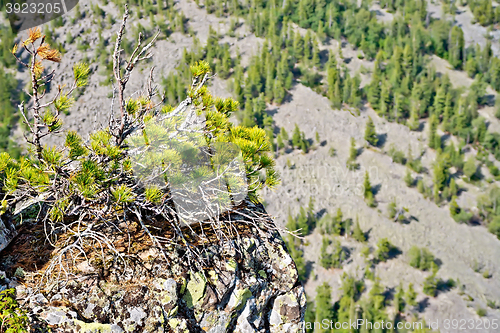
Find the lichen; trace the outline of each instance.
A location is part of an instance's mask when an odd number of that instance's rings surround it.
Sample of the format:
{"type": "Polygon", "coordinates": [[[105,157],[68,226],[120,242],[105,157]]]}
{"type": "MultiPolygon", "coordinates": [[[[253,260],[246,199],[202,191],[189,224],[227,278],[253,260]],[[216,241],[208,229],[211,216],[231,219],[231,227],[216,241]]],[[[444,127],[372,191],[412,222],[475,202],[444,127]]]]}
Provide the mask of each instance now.
{"type": "Polygon", "coordinates": [[[234,291],[229,302],[229,307],[236,311],[237,311],[241,310],[245,305],[247,300],[248,299],[253,296],[252,295],[251,291],[247,288],[243,289],[238,289],[234,291]]]}
{"type": "Polygon", "coordinates": [[[226,262],[226,269],[229,271],[235,271],[237,266],[237,264],[235,260],[233,259],[231,259],[226,262]]]}
{"type": "Polygon", "coordinates": [[[79,326],[80,332],[85,333],[108,333],[112,332],[112,330],[111,325],[107,324],[93,323],[86,323],[82,321],[78,320],[75,319],[74,322],[75,326],[79,326]]]}
{"type": "Polygon", "coordinates": [[[200,272],[192,274],[188,283],[187,282],[186,292],[183,298],[185,300],[188,307],[191,308],[202,298],[205,292],[206,280],[205,276],[200,272]]]}

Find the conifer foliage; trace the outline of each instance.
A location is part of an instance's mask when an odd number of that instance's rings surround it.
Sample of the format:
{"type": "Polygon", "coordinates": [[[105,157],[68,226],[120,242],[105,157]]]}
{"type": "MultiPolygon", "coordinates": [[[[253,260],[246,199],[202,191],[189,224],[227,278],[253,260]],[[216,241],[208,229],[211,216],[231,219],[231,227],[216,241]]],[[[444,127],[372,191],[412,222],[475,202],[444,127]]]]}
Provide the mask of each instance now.
{"type": "Polygon", "coordinates": [[[364,138],[369,144],[373,146],[377,146],[378,142],[378,138],[377,134],[375,130],[375,126],[371,117],[368,117],[368,120],[366,124],[365,130],[365,134],[364,138]]]}
{"type": "MultiPolygon", "coordinates": [[[[138,63],[150,57],[149,52],[159,34],[144,46],[141,37],[130,58],[125,62],[121,56],[121,45],[129,13],[126,7],[113,52],[113,73],[118,91],[117,102],[118,116],[112,116],[108,126],[93,133],[86,140],[73,131],[67,132],[64,148],[43,145],[43,137],[62,131],[62,122],[59,115],[72,107],[74,101],[72,94],[88,83],[89,67],[83,63],[73,66],[74,81],[68,90],[58,87],[56,95],[50,98],[39,91],[46,89],[46,83],[55,76],[54,72],[44,76],[45,61],[59,62],[61,55],[44,42],[44,37],[39,29],[31,30],[28,38],[23,43],[23,50],[28,52],[29,63],[22,62],[26,56],[15,47],[12,52],[20,63],[30,71],[32,80],[32,102],[20,107],[29,130],[30,155],[17,161],[4,152],[0,156],[0,181],[5,185],[3,189],[6,195],[1,207],[14,207],[18,202],[34,199],[43,204],[35,223],[43,224],[49,244],[58,249],[45,274],[47,279],[58,276],[57,272],[69,278],[73,272],[74,264],[84,260],[92,260],[88,256],[93,248],[100,248],[100,265],[126,269],[129,254],[120,252],[114,245],[117,241],[130,238],[132,230],[140,229],[160,256],[169,261],[165,252],[168,246],[182,246],[186,253],[186,260],[192,265],[202,264],[202,255],[193,243],[206,240],[204,234],[186,231],[185,224],[190,221],[183,216],[173,201],[172,186],[189,178],[194,187],[204,187],[202,194],[209,196],[217,204],[233,201],[237,194],[234,189],[241,189],[240,179],[219,171],[217,178],[206,178],[212,173],[206,166],[219,163],[231,169],[235,162],[220,146],[237,147],[243,164],[242,169],[236,168],[238,175],[243,175],[247,188],[243,191],[250,200],[257,201],[257,191],[265,186],[275,186],[279,181],[270,152],[271,145],[264,130],[233,125],[229,120],[230,115],[237,110],[238,103],[230,99],[214,98],[207,89],[207,82],[211,79],[209,63],[201,61],[191,66],[192,80],[184,100],[176,107],[164,105],[153,82],[152,69],[144,91],[127,98],[124,93],[131,73],[138,63]],[[141,167],[157,166],[147,179],[134,162],[138,155],[143,157],[141,167]],[[205,165],[193,163],[202,153],[211,157],[205,165]],[[197,123],[202,114],[205,118],[203,122],[197,123]],[[220,185],[220,179],[225,179],[226,185],[220,185]],[[184,168],[189,168],[190,173],[186,174],[184,168]]],[[[217,211],[208,218],[197,221],[202,229],[202,223],[214,229],[215,239],[231,236],[234,231],[225,225],[217,211]]],[[[248,223],[266,223],[257,216],[248,223]]],[[[7,208],[5,214],[12,214],[11,209],[7,208]]]]}

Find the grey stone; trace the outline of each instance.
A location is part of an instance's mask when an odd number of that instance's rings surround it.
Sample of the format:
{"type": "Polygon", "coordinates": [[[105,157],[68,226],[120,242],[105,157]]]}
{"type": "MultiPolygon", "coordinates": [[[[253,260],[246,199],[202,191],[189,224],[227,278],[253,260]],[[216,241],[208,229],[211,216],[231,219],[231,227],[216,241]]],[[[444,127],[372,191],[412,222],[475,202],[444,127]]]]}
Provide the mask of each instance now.
{"type": "Polygon", "coordinates": [[[4,250],[17,235],[17,232],[14,227],[10,222],[6,221],[4,221],[0,216],[0,251],[4,250]]]}

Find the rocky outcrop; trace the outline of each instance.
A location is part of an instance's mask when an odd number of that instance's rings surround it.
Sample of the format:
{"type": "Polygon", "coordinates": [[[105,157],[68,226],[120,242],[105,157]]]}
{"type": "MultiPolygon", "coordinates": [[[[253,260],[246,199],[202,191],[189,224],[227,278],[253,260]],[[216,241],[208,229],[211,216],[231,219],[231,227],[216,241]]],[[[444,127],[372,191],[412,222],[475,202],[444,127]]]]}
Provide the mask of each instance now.
{"type": "MultiPolygon", "coordinates": [[[[15,284],[16,278],[11,278],[10,286],[16,286],[18,298],[24,301],[35,326],[41,331],[45,327],[50,327],[53,332],[253,332],[299,332],[304,317],[306,300],[303,288],[298,279],[296,267],[277,231],[239,222],[240,230],[238,237],[228,239],[222,244],[204,246],[204,257],[209,259],[201,270],[185,262],[185,252],[181,247],[168,252],[168,262],[159,260],[151,248],[141,250],[139,254],[142,261],[128,268],[127,272],[119,277],[110,272],[106,277],[99,276],[90,266],[82,267],[80,275],[63,285],[38,291],[30,284],[15,284]]],[[[247,207],[247,212],[263,212],[263,206],[247,207]]],[[[233,215],[233,221],[239,218],[233,215]]]]}

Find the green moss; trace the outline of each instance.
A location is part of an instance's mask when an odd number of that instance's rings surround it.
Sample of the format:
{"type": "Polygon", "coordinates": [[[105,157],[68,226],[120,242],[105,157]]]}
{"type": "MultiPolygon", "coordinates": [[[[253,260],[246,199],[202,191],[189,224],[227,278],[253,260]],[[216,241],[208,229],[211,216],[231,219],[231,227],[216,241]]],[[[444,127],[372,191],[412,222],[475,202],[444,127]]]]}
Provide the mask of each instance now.
{"type": "Polygon", "coordinates": [[[265,271],[261,270],[259,270],[258,273],[262,278],[266,279],[267,277],[267,275],[265,271]]]}

